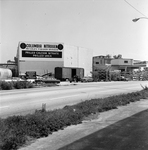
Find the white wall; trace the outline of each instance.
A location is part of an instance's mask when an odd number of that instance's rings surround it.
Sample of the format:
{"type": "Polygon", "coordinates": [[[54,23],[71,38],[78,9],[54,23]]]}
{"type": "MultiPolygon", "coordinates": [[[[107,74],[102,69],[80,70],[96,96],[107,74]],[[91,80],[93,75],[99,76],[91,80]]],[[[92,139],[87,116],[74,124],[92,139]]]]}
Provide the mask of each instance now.
{"type": "Polygon", "coordinates": [[[80,47],[76,46],[66,45],[65,43],[64,48],[64,57],[63,55],[64,61],[64,67],[75,67],[84,68],[84,76],[88,76],[92,74],[90,73],[92,70],[92,63],[93,51],[90,49],[80,47]]]}
{"type": "Polygon", "coordinates": [[[64,50],[63,55],[64,63],[64,67],[79,67],[78,54],[78,47],[77,46],[73,46],[64,44],[64,50]]]}
{"type": "Polygon", "coordinates": [[[92,72],[92,62],[93,54],[93,50],[85,48],[81,48],[80,46],[79,51],[79,66],[82,68],[84,68],[84,76],[89,76],[92,74],[89,72],[92,72]]]}

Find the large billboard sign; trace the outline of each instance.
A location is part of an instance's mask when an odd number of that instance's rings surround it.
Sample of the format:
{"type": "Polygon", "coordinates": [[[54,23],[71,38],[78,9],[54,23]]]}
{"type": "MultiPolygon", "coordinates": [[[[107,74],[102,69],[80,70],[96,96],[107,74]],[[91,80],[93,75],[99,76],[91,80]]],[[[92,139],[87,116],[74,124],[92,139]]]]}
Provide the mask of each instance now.
{"type": "Polygon", "coordinates": [[[19,51],[20,59],[27,59],[36,58],[40,59],[45,58],[43,59],[47,58],[45,59],[54,58],[58,58],[56,59],[62,58],[62,52],[64,48],[63,44],[59,43],[38,43],[24,42],[20,42],[19,45],[19,51]]]}

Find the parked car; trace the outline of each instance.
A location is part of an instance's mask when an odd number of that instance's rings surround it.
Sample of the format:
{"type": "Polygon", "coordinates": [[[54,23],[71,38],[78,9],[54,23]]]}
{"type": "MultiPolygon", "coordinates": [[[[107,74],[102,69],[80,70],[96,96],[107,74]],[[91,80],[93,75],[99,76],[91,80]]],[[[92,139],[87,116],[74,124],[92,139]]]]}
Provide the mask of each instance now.
{"type": "Polygon", "coordinates": [[[128,81],[128,78],[127,78],[123,76],[121,76],[120,81],[128,81]]]}
{"type": "Polygon", "coordinates": [[[26,81],[33,83],[35,83],[36,80],[34,79],[26,79],[26,81]]]}
{"type": "Polygon", "coordinates": [[[60,80],[57,79],[53,77],[50,77],[42,79],[42,82],[47,83],[60,83],[60,80]]]}
{"type": "Polygon", "coordinates": [[[81,82],[93,82],[93,78],[91,77],[85,77],[81,79],[81,82]]]}

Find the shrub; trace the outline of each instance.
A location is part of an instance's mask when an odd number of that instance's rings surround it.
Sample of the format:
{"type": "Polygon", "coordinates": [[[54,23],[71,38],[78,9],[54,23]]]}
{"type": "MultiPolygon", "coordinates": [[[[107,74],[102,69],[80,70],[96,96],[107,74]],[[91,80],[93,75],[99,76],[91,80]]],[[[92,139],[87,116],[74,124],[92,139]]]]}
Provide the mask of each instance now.
{"type": "Polygon", "coordinates": [[[33,87],[33,84],[31,82],[25,81],[16,81],[18,82],[13,82],[13,84],[14,88],[18,89],[31,88],[33,87]]]}
{"type": "Polygon", "coordinates": [[[144,85],[146,86],[142,86],[141,84],[142,89],[144,90],[148,90],[148,86],[144,85]]]}
{"type": "Polygon", "coordinates": [[[27,138],[26,137],[20,130],[15,130],[13,131],[9,130],[9,131],[3,138],[3,142],[2,140],[3,144],[2,146],[1,144],[1,149],[4,150],[13,150],[17,149],[17,148],[25,143],[27,138]]]}
{"type": "Polygon", "coordinates": [[[9,117],[4,120],[1,120],[1,130],[4,132],[0,132],[1,133],[0,136],[1,140],[2,138],[0,146],[2,150],[6,150],[17,149],[17,147],[18,147],[25,143],[27,138],[26,139],[26,134],[24,128],[26,124],[25,123],[25,118],[21,116],[11,116],[13,117],[9,117]]]}
{"type": "Polygon", "coordinates": [[[13,89],[13,85],[12,82],[9,82],[1,81],[0,84],[1,89],[4,90],[9,90],[13,89]]]}
{"type": "Polygon", "coordinates": [[[0,84],[0,90],[5,90],[18,89],[31,88],[33,88],[33,84],[31,82],[25,81],[21,81],[9,82],[1,81],[0,84]]]}

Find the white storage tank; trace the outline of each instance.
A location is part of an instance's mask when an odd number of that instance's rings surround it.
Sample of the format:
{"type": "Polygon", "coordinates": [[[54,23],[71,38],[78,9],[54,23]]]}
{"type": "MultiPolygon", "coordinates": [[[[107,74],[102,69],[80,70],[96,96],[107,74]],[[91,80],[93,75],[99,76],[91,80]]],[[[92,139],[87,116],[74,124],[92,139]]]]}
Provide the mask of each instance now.
{"type": "Polygon", "coordinates": [[[12,77],[12,71],[10,69],[4,68],[0,68],[0,80],[3,79],[7,79],[12,77]]]}

